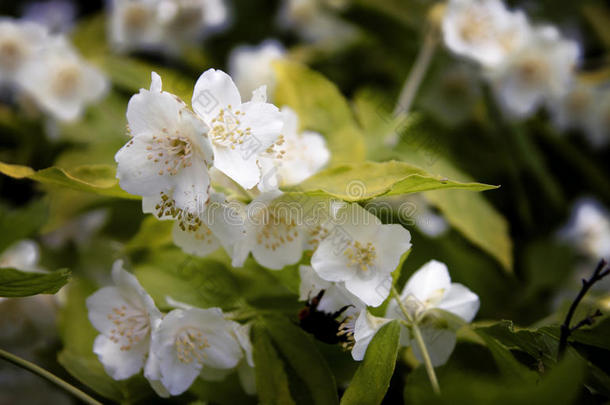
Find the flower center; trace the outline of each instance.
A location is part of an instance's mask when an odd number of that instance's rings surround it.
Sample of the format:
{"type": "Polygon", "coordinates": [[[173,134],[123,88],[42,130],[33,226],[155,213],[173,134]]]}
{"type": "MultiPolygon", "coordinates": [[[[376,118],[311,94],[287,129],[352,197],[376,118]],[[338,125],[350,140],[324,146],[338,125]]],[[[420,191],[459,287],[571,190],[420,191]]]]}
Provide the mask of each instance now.
{"type": "Polygon", "coordinates": [[[162,175],[167,174],[171,176],[178,174],[180,169],[192,166],[191,158],[193,154],[193,149],[190,141],[185,137],[180,135],[180,131],[176,130],[173,135],[170,135],[167,129],[163,127],[162,132],[166,135],[152,136],[153,144],[146,147],[148,152],[147,159],[151,160],[155,163],[161,163],[162,167],[157,174],[162,175]]]}
{"type": "MultiPolygon", "coordinates": [[[[177,220],[179,227],[184,231],[193,232],[197,232],[201,229],[207,231],[197,233],[196,238],[203,240],[207,236],[211,236],[211,231],[203,223],[199,214],[199,205],[197,205],[193,211],[176,207],[175,200],[171,198],[163,192],[160,193],[161,201],[155,205],[156,214],[159,218],[170,217],[177,220]]],[[[211,244],[211,239],[207,242],[211,244]]]]}
{"type": "Polygon", "coordinates": [[[370,267],[374,266],[374,263],[377,256],[375,247],[370,241],[365,245],[360,243],[359,241],[354,241],[344,252],[345,256],[349,259],[349,266],[355,267],[363,271],[367,271],[370,267]]]}
{"type": "Polygon", "coordinates": [[[203,19],[204,10],[203,6],[193,1],[183,1],[178,7],[177,12],[168,24],[169,29],[177,33],[187,33],[198,28],[203,19]]]}
{"type": "Polygon", "coordinates": [[[110,340],[117,344],[121,344],[120,351],[127,351],[131,349],[133,345],[139,343],[148,335],[150,328],[148,316],[145,312],[136,308],[124,306],[118,307],[114,307],[106,317],[112,321],[115,326],[110,332],[110,340]]]}
{"type": "Polygon", "coordinates": [[[220,109],[220,110],[216,118],[212,119],[211,124],[211,130],[209,134],[210,139],[216,144],[220,146],[229,147],[234,150],[237,145],[242,145],[248,136],[251,135],[251,129],[250,127],[243,129],[240,128],[240,123],[239,116],[244,114],[238,110],[233,111],[231,105],[228,105],[226,109],[220,109]]]}
{"type": "Polygon", "coordinates": [[[123,19],[124,24],[127,30],[133,33],[143,31],[146,27],[151,17],[151,13],[149,9],[139,4],[133,4],[133,3],[128,6],[124,12],[123,19]]]}
{"type": "Polygon", "coordinates": [[[21,45],[17,39],[11,38],[6,38],[1,40],[0,41],[0,67],[4,68],[8,70],[14,70],[19,64],[24,52],[21,45]]]}
{"type": "Polygon", "coordinates": [[[257,213],[258,219],[262,224],[262,228],[257,235],[257,244],[264,244],[265,248],[275,251],[280,246],[293,241],[297,238],[299,233],[297,229],[295,221],[291,217],[290,212],[284,211],[273,212],[274,210],[267,208],[257,213]]]}
{"type": "Polygon", "coordinates": [[[182,363],[189,364],[195,361],[201,365],[207,356],[205,349],[211,346],[210,345],[200,329],[193,327],[185,327],[180,331],[175,340],[175,345],[177,356],[182,363]]]}
{"type": "Polygon", "coordinates": [[[79,87],[82,73],[80,67],[75,64],[67,64],[57,69],[52,85],[53,93],[60,97],[72,97],[79,87]]]}
{"type": "Polygon", "coordinates": [[[472,44],[482,41],[490,37],[492,32],[491,19],[488,13],[487,13],[482,10],[471,9],[466,12],[464,19],[461,22],[459,29],[460,35],[465,42],[472,44]]]}
{"type": "Polygon", "coordinates": [[[431,308],[435,307],[439,304],[443,297],[445,293],[445,289],[440,288],[436,290],[431,293],[425,301],[419,300],[415,295],[411,294],[406,297],[403,301],[403,305],[412,318],[410,321],[418,322],[424,317],[427,310],[431,308]]]}
{"type": "Polygon", "coordinates": [[[344,350],[349,351],[353,348],[355,344],[355,340],[354,336],[356,319],[355,319],[354,315],[350,315],[343,320],[339,326],[339,329],[336,335],[344,340],[340,344],[344,350]]]}
{"type": "Polygon", "coordinates": [[[537,58],[527,58],[522,62],[518,68],[519,75],[521,76],[524,82],[530,85],[538,84],[543,82],[548,75],[549,71],[548,65],[543,61],[537,58]]]}

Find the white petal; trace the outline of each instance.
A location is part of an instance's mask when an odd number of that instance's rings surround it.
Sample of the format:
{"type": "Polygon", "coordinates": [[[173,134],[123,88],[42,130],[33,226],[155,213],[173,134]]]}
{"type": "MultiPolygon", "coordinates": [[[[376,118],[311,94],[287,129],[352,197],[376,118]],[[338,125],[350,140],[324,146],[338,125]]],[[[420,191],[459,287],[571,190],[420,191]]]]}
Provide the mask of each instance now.
{"type": "MultiPolygon", "coordinates": [[[[174,129],[180,118],[179,111],[185,108],[185,104],[177,99],[177,97],[166,92],[151,91],[143,89],[138,93],[130,98],[127,109],[127,121],[132,135],[137,135],[143,133],[150,133],[153,135],[161,135],[164,128],[167,130],[174,129]]],[[[158,84],[153,83],[151,87],[155,88],[158,84]]]]}
{"type": "Polygon", "coordinates": [[[277,140],[282,131],[283,125],[282,116],[278,108],[274,105],[269,103],[255,102],[248,102],[241,105],[241,111],[245,114],[241,119],[241,123],[240,127],[243,129],[247,128],[251,128],[251,136],[257,140],[259,148],[256,154],[259,154],[269,147],[274,142],[277,140]]]}
{"type": "Polygon", "coordinates": [[[256,155],[251,154],[246,150],[240,150],[240,148],[232,149],[230,147],[214,146],[215,159],[214,164],[216,168],[232,179],[245,189],[250,189],[257,185],[260,179],[260,170],[256,162],[256,155]]]}
{"type": "Polygon", "coordinates": [[[169,393],[163,385],[161,381],[160,362],[158,356],[154,352],[150,351],[148,355],[148,358],[144,367],[144,375],[155,392],[161,397],[165,398],[169,397],[169,393]]]}
{"type": "Polygon", "coordinates": [[[345,281],[345,288],[365,303],[366,305],[376,307],[382,304],[389,295],[390,290],[392,283],[392,278],[391,274],[376,272],[370,275],[366,274],[357,276],[345,281]]]}
{"type": "Polygon", "coordinates": [[[157,195],[162,191],[170,190],[174,180],[170,174],[164,171],[165,167],[162,161],[155,162],[155,159],[148,159],[150,153],[146,148],[151,146],[153,142],[153,134],[147,133],[135,137],[118,151],[115,156],[115,160],[118,164],[117,169],[117,175],[121,188],[132,194],[144,196],[153,196],[157,195]]]}
{"type": "Polygon", "coordinates": [[[376,265],[379,270],[385,272],[392,272],[399,266],[401,256],[411,248],[411,236],[409,231],[399,224],[389,224],[380,226],[375,239],[376,255],[377,253],[376,265]]]}
{"type": "MultiPolygon", "coordinates": [[[[348,261],[345,255],[345,248],[340,239],[329,236],[321,242],[311,258],[311,266],[322,279],[336,282],[349,280],[356,276],[357,270],[349,266],[348,261]]],[[[351,241],[351,238],[347,240],[351,241]]]]}
{"type": "Polygon", "coordinates": [[[123,269],[121,260],[118,260],[113,264],[112,275],[113,280],[121,294],[132,306],[136,306],[147,311],[150,318],[151,318],[150,323],[152,324],[161,317],[161,313],[157,308],[152,298],[144,289],[134,275],[128,272],[123,269]]]}
{"type": "Polygon", "coordinates": [[[250,338],[251,324],[239,325],[241,324],[233,323],[233,329],[235,334],[240,345],[244,351],[247,363],[250,367],[254,367],[253,352],[253,347],[250,338]]]}
{"type": "Polygon", "coordinates": [[[254,90],[252,93],[252,96],[250,101],[256,103],[266,103],[267,99],[267,87],[266,85],[262,85],[254,90]]]}
{"type": "Polygon", "coordinates": [[[107,373],[115,380],[124,380],[138,373],[142,368],[146,355],[148,351],[149,343],[148,339],[132,346],[130,350],[121,350],[121,345],[113,342],[104,335],[99,335],[94,342],[93,350],[103,365],[107,373]]]}
{"type": "Polygon", "coordinates": [[[373,316],[364,309],[359,315],[355,323],[354,334],[355,345],[352,349],[352,356],[355,360],[359,361],[363,359],[369,344],[374,336],[381,327],[391,320],[389,319],[381,318],[373,316]]]}
{"type": "Polygon", "coordinates": [[[241,97],[238,90],[230,76],[219,70],[209,69],[200,76],[195,85],[193,94],[192,105],[195,112],[209,124],[211,120],[217,116],[221,108],[223,109],[230,105],[234,108],[238,108],[241,104],[241,97]]]}
{"type": "Polygon", "coordinates": [[[299,268],[300,279],[299,294],[299,300],[304,301],[308,300],[317,295],[318,291],[324,290],[330,287],[331,283],[324,280],[319,277],[315,272],[311,266],[304,265],[300,265],[299,268]]]}
{"type": "Polygon", "coordinates": [[[196,230],[196,231],[182,230],[179,223],[175,222],[173,227],[172,234],[174,243],[186,253],[201,257],[205,257],[215,251],[221,246],[218,240],[207,226],[203,225],[196,230]]]}
{"type": "MultiPolygon", "coordinates": [[[[455,347],[456,341],[456,335],[452,330],[431,328],[423,326],[421,329],[421,333],[433,366],[436,367],[445,364],[449,358],[455,347]]],[[[423,357],[419,348],[414,339],[411,343],[415,357],[421,362],[423,362],[423,357]]]]}
{"type": "Polygon", "coordinates": [[[474,318],[479,308],[480,304],[478,296],[466,287],[458,283],[453,283],[450,288],[443,297],[441,302],[436,307],[452,313],[462,318],[467,322],[471,322],[474,318]]]}
{"type": "Polygon", "coordinates": [[[405,299],[410,295],[415,296],[419,301],[424,302],[435,293],[440,290],[448,291],[451,285],[451,281],[447,267],[444,263],[439,262],[435,260],[431,260],[413,274],[405,286],[401,295],[401,299],[405,299]]]}
{"type": "Polygon", "coordinates": [[[186,391],[192,384],[199,374],[201,366],[195,361],[188,363],[182,363],[175,354],[172,346],[168,347],[165,347],[160,353],[161,382],[171,395],[179,395],[186,391]]]}
{"type": "Polygon", "coordinates": [[[116,287],[103,287],[87,298],[86,303],[88,311],[88,316],[91,323],[99,332],[110,337],[110,331],[116,327],[112,320],[108,319],[108,315],[113,313],[113,308],[119,308],[124,305],[127,306],[131,306],[130,302],[127,302],[116,287]]]}

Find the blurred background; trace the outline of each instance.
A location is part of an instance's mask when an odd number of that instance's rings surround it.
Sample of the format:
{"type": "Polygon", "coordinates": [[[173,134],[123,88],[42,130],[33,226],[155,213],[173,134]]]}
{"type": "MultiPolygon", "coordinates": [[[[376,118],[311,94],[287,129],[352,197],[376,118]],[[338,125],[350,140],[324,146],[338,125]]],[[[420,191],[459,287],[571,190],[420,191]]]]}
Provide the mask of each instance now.
{"type": "MultiPolygon", "coordinates": [[[[465,284],[480,296],[482,304],[477,321],[508,319],[521,326],[543,326],[559,322],[580,287],[580,279],[592,272],[600,258],[610,258],[610,8],[606,1],[581,0],[506,1],[507,8],[523,11],[532,24],[550,24],[579,49],[574,79],[591,99],[587,103],[576,96],[542,103],[517,117],[506,110],[487,71],[447,45],[429,13],[437,3],[430,0],[239,0],[186,2],[175,10],[172,1],[166,1],[171,28],[160,33],[144,9],[128,10],[137,1],[0,1],[1,21],[33,21],[66,40],[61,51],[90,70],[90,78],[73,104],[59,106],[51,93],[37,92],[48,82],[37,69],[12,78],[0,69],[0,161],[40,169],[53,166],[70,169],[86,164],[114,165],[114,155],[126,141],[125,112],[130,95],[149,87],[151,70],[161,74],[166,89],[189,101],[196,78],[209,67],[229,71],[244,93],[265,82],[273,91],[272,61],[284,58],[307,65],[333,82],[348,100],[366,138],[368,160],[402,160],[454,179],[502,185],[477,197],[446,191],[410,196],[414,208],[407,218],[391,215],[383,221],[400,220],[412,232],[414,249],[404,266],[403,279],[433,257],[448,264],[454,281],[465,284]],[[433,52],[408,112],[396,108],[397,100],[430,35],[435,35],[433,52]],[[563,107],[600,112],[596,116],[582,115],[570,122],[563,107]]],[[[66,304],[72,300],[81,300],[99,284],[106,283],[113,260],[124,256],[141,269],[154,264],[167,269],[187,257],[174,247],[166,229],[158,229],[142,215],[139,201],[114,199],[4,176],[0,177],[0,261],[4,267],[51,270],[70,267],[80,287],[57,295],[0,300],[0,347],[41,364],[63,378],[78,384],[64,347],[71,345],[84,354],[88,348],[71,341],[74,327],[67,319],[84,319],[66,304]]],[[[0,361],[0,403],[69,403],[73,400],[31,375],[0,361]]],[[[596,286],[579,310],[584,315],[593,308],[610,311],[610,279],[596,286]]],[[[470,356],[480,356],[467,346],[458,346],[454,368],[467,370],[470,356]]],[[[605,373],[610,372],[609,351],[590,353],[589,361],[605,373]]],[[[0,55],[4,38],[10,38],[10,29],[0,26],[0,55]]],[[[398,206],[405,198],[380,201],[398,206]]],[[[45,61],[46,71],[50,71],[55,61],[45,61]]],[[[534,367],[536,358],[523,359],[534,367]]],[[[594,383],[603,386],[607,376],[594,383]]]]}

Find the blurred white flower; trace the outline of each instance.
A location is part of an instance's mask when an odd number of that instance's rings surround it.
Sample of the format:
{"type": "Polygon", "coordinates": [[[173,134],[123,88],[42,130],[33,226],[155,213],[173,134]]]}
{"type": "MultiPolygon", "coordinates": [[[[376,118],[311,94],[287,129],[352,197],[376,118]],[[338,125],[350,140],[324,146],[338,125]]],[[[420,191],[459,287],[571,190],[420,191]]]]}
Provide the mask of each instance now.
{"type": "Polygon", "coordinates": [[[18,21],[8,18],[2,17],[0,20],[0,83],[8,82],[12,83],[16,76],[23,68],[29,62],[36,59],[40,51],[46,44],[48,37],[48,31],[44,26],[37,23],[31,22],[18,21]]]}
{"type": "Polygon", "coordinates": [[[234,80],[241,94],[251,94],[262,85],[266,85],[269,92],[272,96],[275,88],[276,78],[272,63],[285,57],[285,49],[277,40],[267,40],[256,46],[239,46],[233,49],[229,57],[229,71],[230,75],[234,80]]]}
{"type": "Polygon", "coordinates": [[[102,288],[89,297],[86,302],[91,323],[100,334],[94,341],[93,351],[98,356],[106,371],[113,379],[118,380],[126,379],[138,373],[142,368],[147,358],[151,340],[151,331],[153,327],[161,318],[161,313],[156,307],[153,300],[142,287],[134,276],[123,269],[121,260],[114,263],[112,271],[112,276],[115,286],[102,288]]]}
{"type": "Polygon", "coordinates": [[[86,106],[100,99],[105,93],[109,85],[107,80],[101,72],[83,60],[68,42],[65,37],[58,36],[48,40],[44,48],[37,53],[37,57],[28,61],[17,74],[17,81],[20,87],[24,89],[44,111],[60,121],[74,121],[81,116],[86,106]]]}
{"type": "Polygon", "coordinates": [[[192,42],[200,38],[202,34],[209,30],[217,29],[225,25],[228,19],[228,11],[226,6],[224,0],[161,0],[159,4],[158,15],[160,24],[162,28],[163,42],[169,47],[175,47],[181,43],[192,42]]]}
{"type": "Polygon", "coordinates": [[[345,4],[335,4],[341,2],[324,0],[284,0],[280,9],[278,16],[278,22],[281,27],[288,29],[295,30],[304,40],[312,42],[327,41],[338,45],[346,42],[355,37],[356,29],[351,25],[337,17],[333,12],[338,8],[342,8],[345,4]]]}
{"type": "Polygon", "coordinates": [[[109,213],[107,209],[98,209],[89,211],[77,217],[66,222],[60,227],[42,236],[42,240],[45,245],[56,249],[61,247],[71,241],[80,246],[86,246],[91,240],[92,236],[96,234],[104,225],[109,217],[109,213]]]}
{"type": "Polygon", "coordinates": [[[594,103],[592,107],[592,113],[590,118],[585,125],[586,133],[589,143],[596,148],[607,146],[610,141],[610,88],[607,86],[596,91],[594,103]]]}
{"type": "Polygon", "coordinates": [[[344,282],[347,289],[369,306],[378,306],[388,297],[392,281],[391,273],[396,269],[403,254],[411,248],[411,236],[408,230],[397,224],[383,225],[379,219],[354,202],[339,209],[337,216],[337,224],[332,230],[330,234],[320,242],[311,259],[311,266],[322,279],[335,282],[344,282]]]}
{"type": "Polygon", "coordinates": [[[526,44],[511,54],[500,64],[487,72],[493,88],[500,104],[509,116],[520,118],[530,115],[547,100],[564,96],[570,87],[579,56],[579,46],[574,42],[562,38],[556,28],[549,25],[532,29],[526,44]]]}
{"type": "Polygon", "coordinates": [[[585,129],[589,124],[590,120],[594,114],[592,112],[595,108],[595,98],[596,92],[594,87],[581,80],[575,80],[569,88],[567,92],[563,97],[549,101],[549,108],[552,114],[552,119],[554,124],[559,130],[576,129],[585,129]]]}
{"type": "Polygon", "coordinates": [[[575,203],[573,208],[571,217],[568,223],[559,233],[560,238],[564,239],[574,244],[577,250],[581,253],[590,256],[594,261],[603,258],[610,261],[610,213],[595,200],[588,198],[582,198],[575,203]]]}
{"type": "Polygon", "coordinates": [[[39,267],[40,251],[38,244],[31,240],[25,239],[15,243],[10,246],[0,254],[0,268],[12,268],[23,271],[36,272],[44,271],[39,267]]]}
{"type": "Polygon", "coordinates": [[[24,10],[23,17],[24,20],[36,22],[47,27],[50,32],[55,33],[66,33],[72,28],[76,15],[76,9],[74,3],[69,0],[51,0],[49,1],[28,3],[24,10]]]}
{"type": "Polygon", "coordinates": [[[326,146],[325,140],[320,134],[309,131],[299,133],[298,120],[297,114],[290,107],[283,107],[281,111],[284,122],[283,131],[283,142],[273,148],[280,149],[271,157],[258,159],[263,173],[259,189],[266,191],[283,186],[295,185],[300,183],[314,174],[327,164],[330,158],[330,153],[326,146]]]}
{"type": "MultiPolygon", "coordinates": [[[[443,263],[432,260],[416,271],[406,284],[400,296],[401,303],[408,313],[407,322],[416,324],[420,329],[433,366],[443,365],[448,359],[456,343],[455,331],[451,321],[443,318],[443,314],[434,311],[440,309],[458,317],[465,322],[471,322],[478,311],[480,304],[478,296],[461,284],[451,282],[447,266],[443,263]]],[[[414,354],[422,362],[423,357],[417,344],[413,344],[414,337],[412,337],[406,328],[401,333],[401,344],[412,346],[414,354]]],[[[389,304],[386,313],[386,318],[404,319],[405,315],[393,299],[389,304]]]]}
{"type": "Polygon", "coordinates": [[[234,333],[235,323],[225,319],[221,310],[217,308],[201,309],[195,308],[173,310],[166,315],[154,332],[152,337],[151,352],[156,356],[160,381],[171,395],[179,395],[188,389],[196,378],[201,374],[207,375],[217,370],[221,372],[235,368],[244,356],[240,343],[234,333]]]}
{"type": "Polygon", "coordinates": [[[174,243],[187,253],[204,257],[215,251],[221,246],[232,256],[234,247],[246,234],[243,219],[241,215],[239,203],[229,203],[223,194],[212,192],[204,212],[193,216],[187,221],[176,221],[173,228],[173,237],[174,243]]]}
{"type": "Polygon", "coordinates": [[[474,60],[485,66],[495,66],[503,62],[505,58],[529,40],[528,35],[529,28],[527,20],[524,14],[518,11],[509,11],[501,0],[451,0],[448,4],[442,23],[445,44],[454,53],[474,60]]]}
{"type": "Polygon", "coordinates": [[[162,30],[158,20],[158,9],[160,4],[160,0],[112,0],[110,4],[109,29],[110,41],[118,51],[128,51],[142,49],[159,48],[162,37],[162,30]]]}
{"type": "Polygon", "coordinates": [[[233,266],[239,267],[243,265],[250,252],[258,263],[270,269],[279,270],[286,266],[295,264],[301,259],[305,245],[306,233],[299,221],[299,214],[281,202],[276,204],[276,199],[282,194],[278,190],[261,194],[245,208],[245,222],[246,236],[237,243],[233,257],[233,266]]]}
{"type": "Polygon", "coordinates": [[[283,126],[282,117],[277,107],[266,102],[265,87],[259,88],[254,93],[251,101],[243,103],[239,91],[230,76],[219,70],[209,69],[201,75],[195,86],[192,103],[194,111],[206,122],[210,129],[209,135],[214,153],[214,166],[236,182],[245,189],[250,189],[256,186],[261,178],[261,171],[257,163],[259,156],[265,156],[273,151],[271,147],[275,144],[281,142],[283,138],[280,134],[283,126]]]}
{"type": "Polygon", "coordinates": [[[115,159],[118,164],[117,175],[121,187],[129,193],[143,196],[143,209],[148,212],[152,207],[156,216],[160,218],[169,217],[184,221],[188,224],[191,218],[203,212],[209,198],[209,181],[208,168],[213,160],[212,149],[206,135],[208,128],[182,101],[172,94],[162,91],[161,78],[153,71],[150,90],[143,89],[130,99],[127,110],[127,120],[132,139],[116,154],[115,159]]]}

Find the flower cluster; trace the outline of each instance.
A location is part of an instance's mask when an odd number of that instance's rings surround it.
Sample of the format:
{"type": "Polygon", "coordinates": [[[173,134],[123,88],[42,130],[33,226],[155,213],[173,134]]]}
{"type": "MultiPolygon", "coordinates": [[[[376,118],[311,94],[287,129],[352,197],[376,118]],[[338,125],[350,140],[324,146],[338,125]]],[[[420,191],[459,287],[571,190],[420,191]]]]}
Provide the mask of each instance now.
{"type": "Polygon", "coordinates": [[[64,121],[73,121],[81,116],[85,106],[99,100],[104,94],[108,86],[106,79],[98,70],[82,60],[77,51],[73,48],[65,37],[59,34],[51,34],[45,26],[32,22],[3,18],[0,22],[0,83],[14,89],[22,100],[32,100],[38,108],[57,120],[64,121]]]}
{"type": "Polygon", "coordinates": [[[577,128],[586,131],[593,146],[608,143],[608,125],[610,114],[610,104],[607,92],[579,78],[576,70],[580,55],[580,48],[575,41],[564,38],[554,26],[532,24],[523,12],[509,10],[501,0],[452,0],[448,3],[442,23],[444,42],[451,51],[478,64],[493,89],[501,107],[509,117],[521,119],[532,115],[541,107],[546,106],[551,113],[555,123],[560,129],[577,128]]]}
{"type": "Polygon", "coordinates": [[[160,312],[152,299],[133,275],[124,270],[120,260],[113,265],[112,276],[115,286],[101,288],[87,299],[89,319],[99,333],[95,340],[93,349],[108,374],[116,380],[124,380],[143,370],[152,387],[160,396],[179,395],[188,389],[198,376],[204,379],[220,379],[237,370],[246,391],[252,393],[253,387],[251,376],[253,367],[252,348],[249,336],[250,327],[230,320],[219,308],[202,309],[185,305],[168,298],[168,304],[177,308],[165,314],[160,312]]]}
{"type": "Polygon", "coordinates": [[[184,44],[197,41],[204,33],[222,28],[228,22],[228,9],[223,0],[112,0],[110,4],[109,26],[110,40],[117,50],[124,52],[138,50],[155,50],[170,53],[177,53],[184,44]]]}

